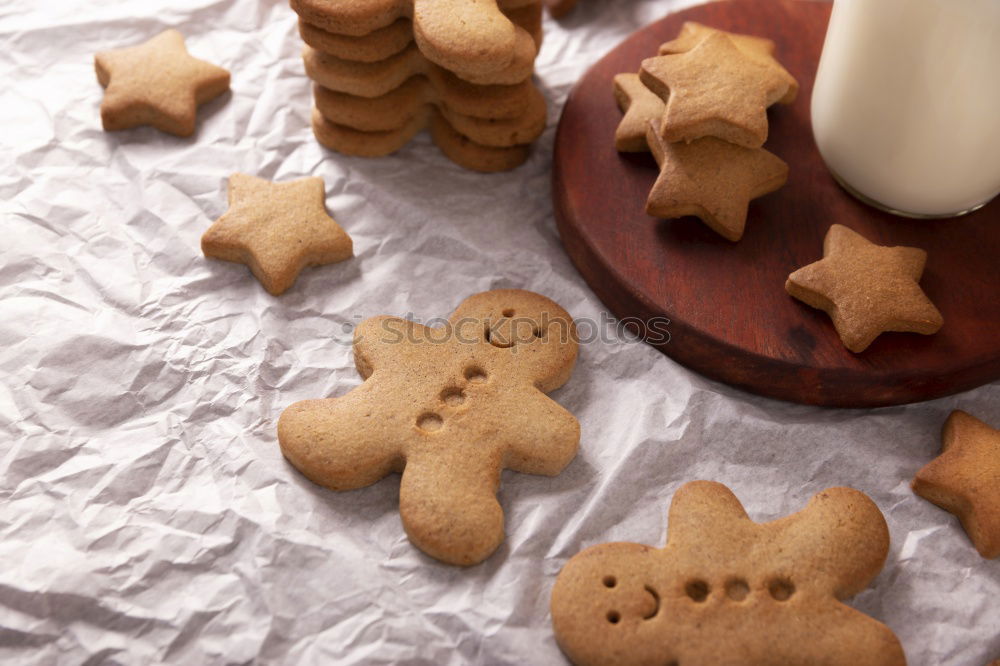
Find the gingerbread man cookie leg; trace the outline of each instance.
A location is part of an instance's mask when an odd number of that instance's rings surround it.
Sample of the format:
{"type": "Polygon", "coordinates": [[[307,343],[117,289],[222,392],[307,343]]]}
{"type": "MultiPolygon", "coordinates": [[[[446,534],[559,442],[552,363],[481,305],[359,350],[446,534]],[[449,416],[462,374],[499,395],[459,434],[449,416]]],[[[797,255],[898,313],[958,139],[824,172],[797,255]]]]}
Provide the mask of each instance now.
{"type": "Polygon", "coordinates": [[[400,515],[408,537],[423,552],[443,562],[463,566],[473,565],[484,560],[497,549],[504,537],[504,514],[495,494],[499,486],[501,470],[500,450],[485,442],[449,443],[447,450],[420,451],[408,457],[400,487],[400,515]]]}
{"type": "Polygon", "coordinates": [[[502,468],[549,475],[557,474],[576,454],[580,427],[570,414],[543,394],[567,381],[576,359],[577,343],[572,321],[564,310],[547,298],[521,290],[496,290],[471,296],[457,308],[444,327],[430,328],[391,316],[365,320],[355,332],[355,363],[365,382],[344,397],[300,402],[288,407],[279,420],[278,437],[284,455],[310,479],[334,489],[348,489],[371,483],[391,471],[403,471],[399,506],[404,526],[414,544],[432,556],[448,563],[470,565],[484,560],[503,540],[503,514],[495,496],[502,468]]]}
{"type": "Polygon", "coordinates": [[[801,664],[832,666],[902,666],[906,661],[897,639],[886,626],[839,602],[864,588],[880,570],[888,551],[888,530],[879,509],[862,493],[848,488],[831,488],[815,495],[803,511],[762,525],[752,522],[735,496],[723,485],[698,480],[679,488],[671,504],[666,547],[659,549],[637,544],[617,543],[592,546],[572,558],[559,575],[552,593],[551,610],[557,641],[575,665],[675,664],[761,666],[801,664]]]}

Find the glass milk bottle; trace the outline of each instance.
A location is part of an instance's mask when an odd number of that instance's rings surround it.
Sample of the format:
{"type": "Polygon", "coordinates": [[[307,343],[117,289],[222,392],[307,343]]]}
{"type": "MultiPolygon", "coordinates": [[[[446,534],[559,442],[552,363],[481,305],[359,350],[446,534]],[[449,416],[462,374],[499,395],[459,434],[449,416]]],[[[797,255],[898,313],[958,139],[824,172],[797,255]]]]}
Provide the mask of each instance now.
{"type": "Polygon", "coordinates": [[[1000,193],[1000,0],[835,0],[811,99],[813,133],[821,155],[834,176],[848,191],[876,207],[910,217],[952,217],[978,208],[1000,193]]]}

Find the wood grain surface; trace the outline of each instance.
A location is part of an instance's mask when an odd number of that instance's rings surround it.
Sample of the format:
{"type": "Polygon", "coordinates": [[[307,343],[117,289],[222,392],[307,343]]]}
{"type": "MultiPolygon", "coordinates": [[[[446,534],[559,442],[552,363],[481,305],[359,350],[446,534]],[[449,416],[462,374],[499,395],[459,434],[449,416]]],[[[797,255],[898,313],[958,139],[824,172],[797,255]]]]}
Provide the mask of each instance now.
{"type": "Polygon", "coordinates": [[[965,217],[928,222],[887,215],[856,200],[834,182],[815,147],[810,126],[810,95],[830,11],[828,3],[799,0],[734,0],[710,3],[673,14],[637,32],[597,63],[577,84],[565,104],[554,144],[553,195],[558,227],[567,252],[591,288],[617,317],[649,326],[665,327],[671,335],[655,345],[670,357],[697,372],[756,393],[802,403],[847,407],[881,406],[919,401],[965,390],[1000,378],[1000,199],[965,217]],[[637,70],[642,59],[655,55],[658,45],[674,37],[686,19],[720,28],[768,37],[777,43],[777,57],[802,85],[795,104],[769,110],[770,136],[765,147],[790,163],[790,179],[783,189],[751,203],[745,235],[738,244],[727,242],[694,218],[661,221],[644,214],[644,203],[658,171],[650,155],[618,154],[614,148],[614,130],[621,117],[612,93],[613,75],[637,70]],[[832,223],[845,224],[878,244],[923,247],[929,255],[921,286],[943,314],[945,323],[938,335],[884,333],[864,353],[854,354],[843,347],[826,314],[792,299],[782,288],[788,273],[821,257],[823,236],[832,223]]]}

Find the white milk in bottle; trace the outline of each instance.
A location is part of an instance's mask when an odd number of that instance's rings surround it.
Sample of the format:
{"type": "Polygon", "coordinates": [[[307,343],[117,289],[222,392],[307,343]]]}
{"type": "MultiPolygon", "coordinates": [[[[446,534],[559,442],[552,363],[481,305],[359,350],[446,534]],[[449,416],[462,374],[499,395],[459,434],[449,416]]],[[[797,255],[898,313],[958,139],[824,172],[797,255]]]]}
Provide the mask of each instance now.
{"type": "Polygon", "coordinates": [[[846,188],[876,206],[901,214],[919,217],[944,217],[957,215],[983,205],[1000,192],[1000,0],[835,0],[811,99],[814,139],[827,166],[846,188]]]}

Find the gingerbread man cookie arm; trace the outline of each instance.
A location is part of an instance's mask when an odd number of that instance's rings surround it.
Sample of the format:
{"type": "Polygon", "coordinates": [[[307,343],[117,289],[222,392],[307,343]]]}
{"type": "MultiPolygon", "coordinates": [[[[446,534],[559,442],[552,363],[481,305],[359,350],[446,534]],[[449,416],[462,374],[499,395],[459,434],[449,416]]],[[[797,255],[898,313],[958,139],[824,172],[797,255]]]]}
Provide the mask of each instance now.
{"type": "Polygon", "coordinates": [[[481,562],[494,552],[504,538],[504,513],[496,497],[500,477],[502,457],[498,447],[484,454],[481,447],[490,445],[482,442],[471,442],[458,445],[438,446],[432,441],[408,457],[400,486],[400,514],[405,531],[412,542],[425,553],[446,563],[467,566],[481,562]]]}
{"type": "Polygon", "coordinates": [[[278,439],[283,455],[311,481],[333,490],[344,491],[371,485],[390,473],[400,471],[403,466],[400,443],[394,436],[395,421],[365,409],[370,403],[371,384],[363,384],[343,397],[295,402],[283,411],[278,422],[278,439]]]}
{"type": "Polygon", "coordinates": [[[429,336],[427,327],[396,317],[383,315],[365,319],[355,329],[353,339],[354,361],[359,374],[367,380],[376,368],[393,366],[400,357],[406,345],[417,340],[427,341],[429,336]]]}
{"type": "Polygon", "coordinates": [[[558,474],[577,454],[580,436],[580,424],[571,413],[540,391],[529,389],[519,395],[512,395],[506,401],[508,405],[500,410],[508,415],[504,431],[499,434],[505,452],[504,467],[518,472],[551,476],[558,474]]]}
{"type": "Polygon", "coordinates": [[[686,483],[677,490],[671,502],[668,513],[667,548],[676,543],[689,543],[703,541],[706,537],[706,521],[714,521],[720,524],[743,524],[750,525],[751,521],[741,503],[728,487],[718,482],[699,480],[686,483]]]}
{"type": "Polygon", "coordinates": [[[777,538],[786,543],[795,544],[795,548],[784,548],[774,561],[779,568],[792,569],[796,563],[805,560],[819,564],[810,576],[810,583],[842,600],[849,598],[865,589],[882,568],[889,550],[889,532],[881,511],[865,494],[851,488],[833,487],[822,491],[813,496],[805,508],[796,513],[765,525],[781,532],[777,538]]]}

